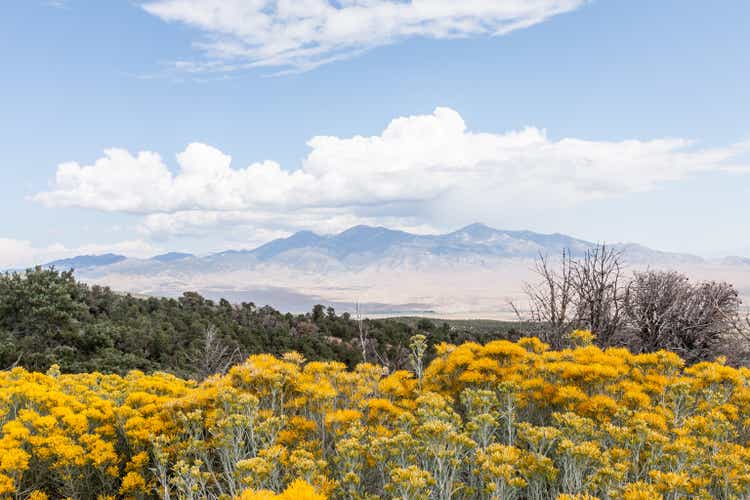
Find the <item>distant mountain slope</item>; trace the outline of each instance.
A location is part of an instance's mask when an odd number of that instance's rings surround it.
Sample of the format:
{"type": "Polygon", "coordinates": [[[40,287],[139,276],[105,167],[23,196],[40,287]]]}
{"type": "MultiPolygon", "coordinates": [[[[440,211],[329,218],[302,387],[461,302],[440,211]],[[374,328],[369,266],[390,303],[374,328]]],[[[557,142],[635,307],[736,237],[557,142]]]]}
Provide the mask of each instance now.
{"type": "Polygon", "coordinates": [[[58,260],[45,264],[45,267],[53,267],[61,269],[84,269],[103,266],[107,266],[121,262],[127,259],[126,256],[108,253],[109,254],[93,255],[82,255],[71,258],[58,260]]]}
{"type": "Polygon", "coordinates": [[[750,266],[750,258],[741,257],[737,256],[729,256],[721,259],[720,261],[723,265],[732,266],[750,266]]]}
{"type": "MultiPolygon", "coordinates": [[[[241,252],[247,256],[251,256],[261,262],[286,261],[285,257],[293,255],[298,262],[303,253],[350,263],[356,262],[368,264],[383,258],[408,255],[415,256],[433,255],[439,257],[454,257],[471,255],[501,258],[533,258],[540,254],[559,255],[565,250],[579,256],[594,247],[595,243],[560,234],[542,234],[529,231],[500,230],[476,223],[447,234],[437,235],[418,235],[382,227],[356,226],[338,234],[322,236],[309,231],[298,232],[288,238],[278,239],[252,250],[241,252]]],[[[639,261],[674,259],[684,261],[701,262],[701,257],[656,251],[636,244],[614,244],[616,248],[632,253],[632,257],[639,261]]]]}
{"type": "Polygon", "coordinates": [[[170,252],[164,254],[158,255],[151,258],[150,260],[160,262],[173,262],[182,260],[194,257],[194,255],[189,253],[174,252],[170,252]]]}
{"type": "Polygon", "coordinates": [[[481,254],[499,250],[505,245],[506,254],[510,255],[508,243],[515,239],[507,233],[476,224],[458,231],[444,235],[418,235],[389,229],[382,227],[356,226],[335,235],[321,236],[308,231],[297,233],[287,238],[273,241],[254,250],[249,253],[264,261],[272,260],[290,252],[313,251],[341,260],[356,255],[366,255],[371,260],[401,251],[409,250],[413,252],[441,255],[471,252],[481,254]]]}
{"type": "Polygon", "coordinates": [[[259,247],[252,251],[246,252],[253,255],[260,260],[269,260],[282,253],[299,248],[317,246],[327,239],[310,231],[300,231],[287,238],[279,239],[274,240],[259,247]]]}
{"type": "MultiPolygon", "coordinates": [[[[432,235],[419,235],[386,228],[360,225],[332,235],[320,235],[310,231],[300,231],[286,238],[277,239],[250,250],[230,250],[201,257],[186,253],[172,252],[145,259],[128,259],[121,255],[108,254],[83,256],[52,262],[46,265],[79,269],[96,269],[101,272],[112,271],[138,273],[147,269],[151,272],[180,270],[186,272],[218,272],[272,265],[301,269],[325,271],[365,268],[377,264],[384,268],[407,264],[418,267],[420,263],[489,262],[499,259],[534,258],[540,254],[556,256],[567,250],[574,256],[579,256],[594,247],[595,243],[560,234],[544,234],[527,231],[500,230],[476,223],[446,234],[432,235]]],[[[696,256],[658,251],[636,244],[613,244],[615,248],[624,251],[627,262],[657,264],[674,262],[681,263],[700,263],[704,260],[696,256]]],[[[734,258],[733,263],[740,263],[739,258],[734,258]]]]}
{"type": "MultiPolygon", "coordinates": [[[[383,227],[356,226],[337,234],[324,235],[303,231],[250,249],[225,251],[204,256],[173,252],[146,259],[127,258],[115,255],[83,256],[51,263],[58,267],[76,269],[79,279],[139,294],[175,296],[192,289],[212,298],[225,297],[235,302],[250,301],[297,312],[307,310],[317,303],[331,304],[346,311],[358,300],[370,314],[413,314],[417,311],[431,311],[457,318],[507,318],[512,312],[508,307],[509,300],[523,300],[523,283],[536,280],[531,263],[540,253],[557,258],[565,250],[577,257],[594,247],[595,243],[562,234],[544,234],[527,231],[495,229],[482,224],[473,224],[446,234],[419,235],[383,227]]],[[[649,267],[680,270],[698,279],[732,281],[744,295],[750,295],[750,260],[737,257],[709,261],[693,255],[657,251],[634,243],[616,243],[611,246],[622,251],[624,263],[633,269],[649,267]]]]}

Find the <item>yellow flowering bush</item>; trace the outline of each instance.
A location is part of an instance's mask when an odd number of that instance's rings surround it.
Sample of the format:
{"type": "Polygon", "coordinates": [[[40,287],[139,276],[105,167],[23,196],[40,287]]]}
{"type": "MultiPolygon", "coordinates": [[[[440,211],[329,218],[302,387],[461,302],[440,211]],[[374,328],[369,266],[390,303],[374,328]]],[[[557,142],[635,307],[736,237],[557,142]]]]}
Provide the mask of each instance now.
{"type": "Polygon", "coordinates": [[[351,370],[337,362],[307,362],[295,352],[281,357],[255,354],[223,375],[198,383],[162,373],[131,372],[127,375],[62,374],[55,366],[47,373],[29,372],[21,368],[0,372],[0,498],[269,499],[386,498],[447,500],[457,498],[503,499],[592,498],[631,499],[750,498],[750,369],[728,367],[720,360],[685,367],[679,356],[665,351],[635,355],[624,349],[594,347],[587,332],[573,332],[574,348],[553,351],[537,339],[437,346],[437,356],[427,367],[420,364],[420,338],[413,343],[414,372],[400,371],[388,374],[379,366],[364,363],[351,370]]]}

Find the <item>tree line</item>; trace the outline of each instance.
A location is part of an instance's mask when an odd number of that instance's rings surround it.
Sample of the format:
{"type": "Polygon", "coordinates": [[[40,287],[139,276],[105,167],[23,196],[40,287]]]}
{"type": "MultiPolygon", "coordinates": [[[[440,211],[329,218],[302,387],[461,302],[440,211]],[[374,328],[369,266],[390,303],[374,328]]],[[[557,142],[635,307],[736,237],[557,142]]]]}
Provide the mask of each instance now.
{"type": "Polygon", "coordinates": [[[432,346],[442,342],[486,341],[517,335],[512,331],[478,332],[455,328],[424,319],[415,323],[392,319],[373,319],[336,313],[334,309],[318,305],[306,314],[284,314],[269,306],[260,307],[251,302],[234,304],[226,300],[212,301],[190,291],[178,298],[136,297],[99,286],[90,286],[75,279],[74,272],[45,268],[34,269],[0,275],[0,370],[18,366],[37,371],[45,371],[54,364],[59,365],[63,372],[98,372],[123,374],[133,369],[149,372],[165,371],[184,377],[202,379],[211,374],[225,372],[230,366],[252,354],[267,353],[278,355],[295,350],[310,360],[337,360],[351,367],[362,361],[377,362],[392,371],[409,366],[410,338],[420,332],[429,338],[428,358],[433,355],[432,346]]]}

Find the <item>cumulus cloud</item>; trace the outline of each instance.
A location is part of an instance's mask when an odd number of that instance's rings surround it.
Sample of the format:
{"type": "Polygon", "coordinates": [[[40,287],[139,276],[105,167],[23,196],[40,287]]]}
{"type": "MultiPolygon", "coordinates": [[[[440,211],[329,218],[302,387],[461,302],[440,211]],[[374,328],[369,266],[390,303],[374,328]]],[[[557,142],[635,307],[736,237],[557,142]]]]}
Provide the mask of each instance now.
{"type": "Polygon", "coordinates": [[[130,240],[106,244],[89,244],[76,247],[68,247],[58,243],[45,246],[34,246],[31,241],[6,238],[0,238],[0,270],[7,269],[15,269],[44,264],[56,260],[82,255],[94,255],[106,253],[113,253],[120,254],[130,257],[145,258],[161,253],[164,249],[142,240],[130,240]]]}
{"type": "Polygon", "coordinates": [[[552,17],[582,7],[586,0],[351,0],[154,0],[141,4],[145,11],[165,21],[182,23],[204,32],[205,38],[195,44],[209,56],[201,61],[181,61],[177,66],[188,71],[213,70],[225,71],[250,66],[285,67],[303,71],[333,61],[351,57],[373,47],[391,44],[407,38],[422,37],[443,39],[479,36],[499,36],[540,23],[552,17]]]}
{"type": "Polygon", "coordinates": [[[152,235],[200,234],[212,228],[236,226],[277,231],[308,227],[336,230],[357,223],[379,223],[403,228],[427,230],[455,223],[487,220],[487,214],[503,210],[556,209],[589,201],[651,190],[665,183],[708,171],[742,172],[749,166],[737,160],[750,150],[747,142],[721,148],[699,149],[689,140],[677,138],[645,140],[594,141],[572,138],[551,140],[544,130],[531,127],[499,134],[471,132],[457,111],[438,107],[432,114],[395,118],[380,135],[348,137],[317,136],[308,141],[311,151],[297,169],[285,169],[273,160],[255,163],[243,168],[233,168],[231,157],[208,144],[193,143],[177,156],[178,169],[173,173],[156,152],[132,153],[114,148],[90,166],[72,162],[59,165],[52,190],[34,195],[35,200],[51,207],[77,207],[143,214],[142,231],[152,235]]]}

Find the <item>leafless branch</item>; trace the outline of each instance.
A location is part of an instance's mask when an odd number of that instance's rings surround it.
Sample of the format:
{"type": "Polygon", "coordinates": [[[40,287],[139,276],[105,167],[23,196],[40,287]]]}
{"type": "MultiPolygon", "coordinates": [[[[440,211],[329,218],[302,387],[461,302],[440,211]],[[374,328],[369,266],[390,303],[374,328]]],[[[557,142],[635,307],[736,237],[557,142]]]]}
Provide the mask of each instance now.
{"type": "Polygon", "coordinates": [[[576,317],[583,327],[587,328],[597,335],[597,344],[609,346],[625,322],[624,307],[629,291],[629,284],[623,275],[622,252],[617,250],[602,243],[587,251],[582,259],[572,262],[572,283],[575,290],[575,299],[576,317]]]}
{"type": "Polygon", "coordinates": [[[361,349],[363,362],[366,363],[367,361],[367,327],[364,323],[362,318],[362,314],[360,308],[360,304],[358,300],[356,303],[356,320],[358,329],[358,333],[361,349]]]}
{"type": "Polygon", "coordinates": [[[215,327],[209,326],[205,331],[202,349],[195,355],[191,357],[190,361],[196,366],[195,370],[195,374],[198,379],[203,379],[211,375],[226,373],[230,367],[240,361],[242,356],[239,348],[234,348],[222,342],[215,327]]]}
{"type": "MultiPolygon", "coordinates": [[[[547,256],[540,253],[532,269],[540,281],[534,284],[526,283],[524,289],[529,302],[529,308],[526,320],[537,326],[539,331],[535,333],[539,338],[555,347],[561,347],[564,341],[564,337],[575,321],[573,314],[574,295],[573,276],[574,264],[568,251],[563,251],[559,269],[555,269],[547,256]]],[[[510,303],[519,319],[523,317],[516,305],[510,303]]]]}

